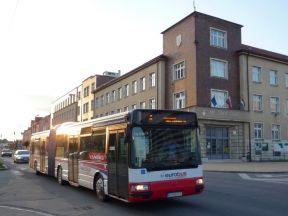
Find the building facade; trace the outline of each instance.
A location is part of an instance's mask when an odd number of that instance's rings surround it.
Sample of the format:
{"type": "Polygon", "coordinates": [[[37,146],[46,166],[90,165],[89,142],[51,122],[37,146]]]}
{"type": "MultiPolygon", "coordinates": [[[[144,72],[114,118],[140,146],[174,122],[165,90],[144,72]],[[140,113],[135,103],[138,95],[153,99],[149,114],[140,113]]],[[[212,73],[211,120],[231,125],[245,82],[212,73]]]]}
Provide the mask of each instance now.
{"type": "Polygon", "coordinates": [[[81,97],[82,85],[81,85],[74,88],[53,102],[52,107],[51,113],[52,115],[51,125],[53,126],[66,122],[73,122],[77,121],[78,111],[78,103],[81,103],[82,99],[81,97]]]}
{"type": "Polygon", "coordinates": [[[81,122],[84,121],[90,120],[93,118],[94,114],[94,96],[92,92],[97,88],[106,83],[118,77],[120,77],[120,71],[117,72],[119,73],[106,71],[101,75],[97,75],[91,76],[86,79],[82,82],[82,90],[81,99],[79,100],[78,107],[78,115],[77,120],[81,122]]]}
{"type": "Polygon", "coordinates": [[[247,112],[240,110],[240,86],[238,67],[238,59],[237,52],[241,47],[241,25],[197,12],[194,12],[167,29],[163,33],[163,53],[167,58],[166,81],[167,85],[166,92],[166,108],[171,109],[180,109],[184,110],[195,111],[198,115],[200,127],[200,139],[202,150],[202,157],[209,159],[237,159],[245,157],[249,151],[248,142],[248,116],[247,112]]]}
{"type": "Polygon", "coordinates": [[[239,52],[239,71],[241,75],[240,86],[241,96],[245,110],[249,111],[251,148],[252,158],[255,160],[263,160],[288,159],[288,56],[283,55],[260,49],[243,45],[243,47],[239,52]]]}
{"type": "Polygon", "coordinates": [[[95,89],[93,93],[94,93],[95,108],[94,109],[94,118],[96,118],[116,113],[123,112],[138,108],[163,109],[165,108],[165,61],[166,59],[162,54],[131,71],[122,76],[111,81],[95,89]]]}

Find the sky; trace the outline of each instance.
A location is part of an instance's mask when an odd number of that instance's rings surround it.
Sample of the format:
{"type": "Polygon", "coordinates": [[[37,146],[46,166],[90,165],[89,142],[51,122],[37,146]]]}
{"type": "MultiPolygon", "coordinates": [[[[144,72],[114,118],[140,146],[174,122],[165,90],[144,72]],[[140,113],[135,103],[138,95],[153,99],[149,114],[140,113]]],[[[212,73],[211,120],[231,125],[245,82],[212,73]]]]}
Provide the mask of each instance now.
{"type": "MultiPolygon", "coordinates": [[[[0,0],[0,96],[1,100],[0,109],[0,139],[6,138],[10,140],[21,139],[21,133],[30,126],[31,120],[38,116],[49,115],[53,101],[80,84],[83,80],[92,75],[101,74],[105,71],[112,71],[116,72],[120,69],[122,74],[128,72],[162,53],[162,37],[161,32],[177,22],[194,11],[193,0],[37,0],[0,0]]],[[[287,41],[288,29],[287,0],[194,0],[197,11],[217,17],[243,25],[241,43],[283,54],[288,56],[288,45],[287,41]]]]}

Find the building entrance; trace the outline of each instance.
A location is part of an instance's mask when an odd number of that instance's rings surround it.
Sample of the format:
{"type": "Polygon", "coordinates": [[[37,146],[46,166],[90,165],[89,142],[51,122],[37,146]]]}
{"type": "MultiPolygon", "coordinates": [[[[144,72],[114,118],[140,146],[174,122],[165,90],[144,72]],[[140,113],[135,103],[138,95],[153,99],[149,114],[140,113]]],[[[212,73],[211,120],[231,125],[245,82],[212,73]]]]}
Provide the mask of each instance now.
{"type": "Polygon", "coordinates": [[[230,159],[229,137],[228,133],[229,129],[225,127],[206,127],[206,152],[208,159],[230,159]]]}

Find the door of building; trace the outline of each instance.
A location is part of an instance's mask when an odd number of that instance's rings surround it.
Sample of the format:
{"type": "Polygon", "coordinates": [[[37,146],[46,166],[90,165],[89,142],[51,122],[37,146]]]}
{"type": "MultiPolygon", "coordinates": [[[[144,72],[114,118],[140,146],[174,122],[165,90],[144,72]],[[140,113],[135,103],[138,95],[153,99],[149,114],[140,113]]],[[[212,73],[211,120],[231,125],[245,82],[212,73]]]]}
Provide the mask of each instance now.
{"type": "Polygon", "coordinates": [[[229,159],[230,157],[229,138],[229,128],[225,127],[206,127],[206,152],[208,159],[229,159]]]}

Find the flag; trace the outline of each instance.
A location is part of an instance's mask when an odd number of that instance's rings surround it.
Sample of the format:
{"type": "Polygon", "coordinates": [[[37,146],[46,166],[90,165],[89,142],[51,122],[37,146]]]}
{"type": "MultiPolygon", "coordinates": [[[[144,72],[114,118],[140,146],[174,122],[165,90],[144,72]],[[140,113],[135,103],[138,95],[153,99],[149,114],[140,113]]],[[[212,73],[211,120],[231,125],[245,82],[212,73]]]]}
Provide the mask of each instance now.
{"type": "Polygon", "coordinates": [[[242,98],[240,102],[240,110],[244,110],[245,108],[245,102],[242,98]]]}
{"type": "Polygon", "coordinates": [[[214,95],[211,100],[211,102],[214,108],[215,107],[217,106],[217,102],[215,96],[216,95],[214,95]]]}
{"type": "Polygon", "coordinates": [[[232,103],[230,95],[226,100],[226,103],[229,109],[233,108],[232,107],[232,103]]]}

